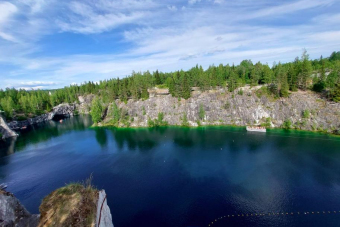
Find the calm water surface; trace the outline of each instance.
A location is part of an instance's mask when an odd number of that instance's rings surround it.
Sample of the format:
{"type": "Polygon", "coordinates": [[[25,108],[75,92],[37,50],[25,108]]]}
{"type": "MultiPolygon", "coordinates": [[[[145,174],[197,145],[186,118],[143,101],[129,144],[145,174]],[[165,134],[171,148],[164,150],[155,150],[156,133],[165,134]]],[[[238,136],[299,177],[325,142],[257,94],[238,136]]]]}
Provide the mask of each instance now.
{"type": "Polygon", "coordinates": [[[205,226],[221,216],[242,214],[275,212],[338,211],[334,214],[246,217],[220,220],[212,226],[340,226],[340,138],[303,132],[287,132],[279,130],[272,130],[266,134],[248,133],[243,129],[228,127],[212,127],[193,129],[174,128],[144,129],[89,129],[91,122],[90,117],[76,117],[66,120],[61,124],[57,122],[51,122],[30,128],[17,139],[0,142],[0,183],[7,182],[9,191],[15,194],[31,213],[37,213],[42,198],[57,188],[70,182],[81,181],[93,174],[93,182],[97,188],[106,190],[115,227],[134,227],[139,226],[158,227],[205,226]]]}

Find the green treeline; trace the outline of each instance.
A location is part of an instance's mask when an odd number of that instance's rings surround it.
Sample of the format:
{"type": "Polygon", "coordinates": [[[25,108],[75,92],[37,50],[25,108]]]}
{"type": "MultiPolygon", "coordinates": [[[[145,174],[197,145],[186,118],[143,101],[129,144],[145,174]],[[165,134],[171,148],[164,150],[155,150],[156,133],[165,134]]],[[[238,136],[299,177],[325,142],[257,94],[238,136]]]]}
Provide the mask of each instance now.
{"type": "MultiPolygon", "coordinates": [[[[329,99],[338,102],[340,101],[340,52],[333,52],[330,57],[310,60],[306,51],[303,52],[301,57],[296,57],[294,61],[284,64],[280,63],[274,63],[272,67],[258,62],[254,64],[251,60],[244,60],[238,65],[225,65],[211,66],[205,70],[200,66],[196,66],[187,71],[180,70],[175,72],[165,73],[157,71],[150,73],[149,71],[142,73],[138,72],[134,72],[129,76],[122,79],[117,78],[101,81],[97,84],[92,82],[86,82],[80,85],[73,85],[60,89],[48,91],[44,90],[29,91],[7,88],[4,90],[0,90],[0,109],[4,111],[7,119],[31,117],[50,111],[52,107],[62,103],[69,103],[78,102],[78,95],[94,94],[100,97],[100,103],[110,103],[117,99],[126,101],[130,98],[135,99],[148,99],[149,96],[148,89],[156,86],[160,88],[169,88],[169,92],[175,97],[187,99],[191,96],[191,87],[198,87],[203,91],[220,87],[225,87],[231,92],[238,88],[247,84],[254,86],[263,84],[268,85],[265,92],[269,92],[276,97],[287,97],[290,91],[305,90],[309,89],[319,92],[325,92],[329,99]]],[[[95,110],[99,112],[100,106],[95,110]]]]}

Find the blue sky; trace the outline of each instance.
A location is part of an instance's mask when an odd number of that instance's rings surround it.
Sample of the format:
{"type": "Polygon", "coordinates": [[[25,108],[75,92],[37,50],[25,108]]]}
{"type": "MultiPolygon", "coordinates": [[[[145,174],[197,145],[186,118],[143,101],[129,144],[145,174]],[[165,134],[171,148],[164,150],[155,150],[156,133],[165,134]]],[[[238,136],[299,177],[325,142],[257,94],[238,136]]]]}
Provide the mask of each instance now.
{"type": "Polygon", "coordinates": [[[340,50],[340,0],[257,0],[240,0],[236,1],[224,0],[86,0],[79,1],[61,0],[18,0],[6,1],[0,0],[0,88],[12,87],[30,89],[47,89],[63,87],[75,83],[79,84],[85,81],[96,81],[116,77],[124,77],[134,71],[156,70],[169,71],[188,69],[197,64],[207,67],[212,64],[237,64],[244,59],[251,59],[254,63],[258,61],[271,65],[275,61],[288,62],[301,55],[302,49],[306,48],[312,59],[322,56],[329,56],[331,52],[340,50]]]}

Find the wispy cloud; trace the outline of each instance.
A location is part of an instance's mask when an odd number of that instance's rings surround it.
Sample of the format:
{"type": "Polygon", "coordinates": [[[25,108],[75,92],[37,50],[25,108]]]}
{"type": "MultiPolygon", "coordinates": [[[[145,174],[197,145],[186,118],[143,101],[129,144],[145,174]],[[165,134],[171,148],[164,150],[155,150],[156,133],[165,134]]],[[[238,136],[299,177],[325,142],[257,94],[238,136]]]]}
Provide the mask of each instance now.
{"type": "Polygon", "coordinates": [[[177,7],[173,5],[168,5],[167,8],[171,11],[177,11],[177,7]]]}
{"type": "Polygon", "coordinates": [[[81,1],[51,0],[15,0],[11,1],[0,1],[0,72],[1,88],[9,87],[42,88],[60,87],[89,80],[96,81],[118,76],[125,76],[133,71],[158,70],[168,71],[190,68],[197,63],[207,67],[211,64],[228,63],[237,63],[245,59],[271,63],[275,61],[289,61],[300,55],[302,48],[306,48],[312,57],[326,56],[339,47],[340,24],[336,22],[339,18],[340,3],[335,0],[292,0],[282,1],[260,0],[255,3],[249,0],[233,1],[211,0],[167,0],[163,1],[147,0],[85,0],[81,1]]]}

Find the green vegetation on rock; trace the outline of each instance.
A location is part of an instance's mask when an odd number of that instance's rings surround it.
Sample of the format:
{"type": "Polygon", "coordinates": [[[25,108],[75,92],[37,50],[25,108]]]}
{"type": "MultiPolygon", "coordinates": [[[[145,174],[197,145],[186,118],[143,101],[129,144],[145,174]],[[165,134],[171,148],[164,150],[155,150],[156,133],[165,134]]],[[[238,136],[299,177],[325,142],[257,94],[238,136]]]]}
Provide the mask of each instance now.
{"type": "Polygon", "coordinates": [[[292,125],[291,119],[290,121],[289,119],[287,120],[282,124],[282,128],[287,129],[291,129],[292,125]]]}
{"type": "Polygon", "coordinates": [[[181,126],[185,127],[189,127],[189,122],[188,121],[187,114],[185,113],[183,113],[182,121],[181,126]]]}
{"type": "Polygon", "coordinates": [[[164,113],[160,112],[159,114],[158,112],[158,116],[157,119],[152,120],[149,116],[148,121],[148,127],[152,127],[167,126],[168,124],[168,122],[166,121],[164,121],[164,113]]]}
{"type": "Polygon", "coordinates": [[[73,183],[65,186],[54,191],[43,199],[42,203],[39,208],[40,214],[41,214],[40,221],[40,226],[54,226],[58,227],[65,226],[95,226],[97,206],[98,194],[98,190],[92,186],[90,180],[88,180],[84,183],[73,183]]]}
{"type": "Polygon", "coordinates": [[[204,120],[205,116],[205,111],[203,105],[204,104],[200,104],[199,111],[199,118],[200,120],[204,120]]]}
{"type": "Polygon", "coordinates": [[[97,97],[92,100],[91,109],[91,114],[93,122],[96,124],[101,121],[102,117],[103,108],[100,100],[97,97]]]}

